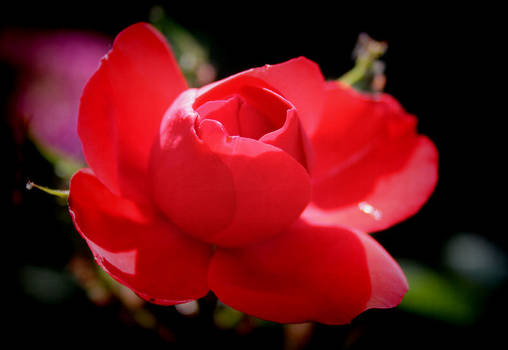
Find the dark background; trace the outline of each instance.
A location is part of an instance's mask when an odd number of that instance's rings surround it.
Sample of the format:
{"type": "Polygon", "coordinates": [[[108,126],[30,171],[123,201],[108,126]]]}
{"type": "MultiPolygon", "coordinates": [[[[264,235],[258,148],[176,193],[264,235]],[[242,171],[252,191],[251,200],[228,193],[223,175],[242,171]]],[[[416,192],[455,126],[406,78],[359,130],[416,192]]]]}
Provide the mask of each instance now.
{"type": "MultiPolygon", "coordinates": [[[[277,9],[273,3],[250,4],[238,3],[225,8],[168,3],[163,6],[170,17],[208,45],[219,78],[253,67],[282,61],[302,55],[318,62],[326,78],[337,78],[352,67],[351,53],[359,33],[364,32],[379,40],[387,40],[389,48],[385,56],[387,83],[385,91],[395,96],[408,111],[419,116],[419,132],[429,136],[435,143],[440,153],[440,178],[434,194],[418,215],[375,237],[396,257],[416,260],[435,268],[440,268],[443,245],[450,237],[459,232],[475,232],[507,252],[504,230],[499,224],[505,206],[501,192],[502,175],[497,164],[506,161],[503,150],[502,123],[505,112],[495,109],[493,95],[497,90],[488,78],[498,78],[504,69],[494,9],[425,7],[387,9],[364,6],[354,9],[340,5],[327,7],[308,3],[277,9]]],[[[98,307],[90,303],[82,292],[61,303],[47,305],[27,296],[17,284],[18,268],[27,264],[63,269],[75,249],[84,249],[80,242],[70,238],[69,227],[54,219],[67,215],[66,210],[46,194],[24,191],[25,179],[36,176],[40,183],[50,185],[55,182],[51,167],[30,143],[19,144],[6,120],[2,117],[1,138],[3,164],[4,238],[4,304],[12,312],[4,314],[11,329],[7,332],[21,344],[52,344],[70,347],[78,344],[168,346],[159,335],[124,322],[118,316],[118,306],[98,307]]],[[[318,325],[308,347],[317,349],[390,347],[403,348],[477,345],[482,347],[503,340],[504,323],[496,320],[507,313],[506,282],[493,292],[475,324],[457,325],[395,309],[367,311],[348,326],[336,327],[318,325]]],[[[140,21],[148,21],[149,8],[162,3],[146,1],[136,5],[83,2],[60,4],[9,4],[0,9],[0,28],[19,27],[38,29],[88,29],[114,36],[128,25],[140,21]]],[[[276,328],[266,327],[245,336],[213,328],[204,312],[198,319],[185,320],[170,312],[167,320],[180,336],[173,346],[184,349],[199,345],[221,348],[282,348],[281,332],[276,328]]],[[[15,81],[15,73],[9,66],[1,65],[1,109],[5,113],[6,101],[15,81]]]]}

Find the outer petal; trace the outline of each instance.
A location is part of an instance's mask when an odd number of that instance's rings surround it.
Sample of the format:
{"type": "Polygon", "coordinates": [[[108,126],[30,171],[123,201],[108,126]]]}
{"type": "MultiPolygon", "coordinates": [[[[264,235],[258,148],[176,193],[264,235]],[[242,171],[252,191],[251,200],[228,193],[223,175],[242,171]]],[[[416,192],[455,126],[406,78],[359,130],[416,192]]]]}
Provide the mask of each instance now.
{"type": "Polygon", "coordinates": [[[308,218],[326,224],[348,225],[368,232],[382,230],[403,220],[417,212],[426,201],[434,189],[437,179],[438,154],[432,142],[424,136],[418,135],[416,128],[416,118],[406,113],[396,101],[388,95],[384,94],[374,98],[362,95],[349,88],[342,87],[335,83],[329,83],[327,91],[327,100],[324,113],[318,130],[311,139],[315,153],[315,163],[313,183],[313,201],[304,214],[308,218]]]}
{"type": "Polygon", "coordinates": [[[220,123],[216,120],[204,119],[197,125],[199,121],[192,107],[196,91],[189,90],[180,96],[167,113],[161,125],[160,139],[155,144],[152,160],[152,190],[154,200],[162,211],[178,226],[185,232],[205,241],[224,246],[235,246],[248,244],[265,239],[282,231],[298,218],[310,199],[310,178],[305,168],[291,156],[277,147],[248,138],[228,136],[220,123]]]}
{"type": "Polygon", "coordinates": [[[289,101],[296,107],[304,128],[308,135],[312,134],[316,128],[323,108],[325,83],[323,76],[317,64],[303,57],[299,57],[283,63],[256,68],[251,69],[237,74],[200,89],[200,99],[207,100],[214,100],[219,99],[230,91],[237,91],[241,88],[247,86],[254,86],[266,88],[275,92],[289,101]]]}
{"type": "Polygon", "coordinates": [[[164,112],[180,92],[186,89],[187,85],[163,36],[148,24],[139,23],[129,27],[120,33],[115,40],[112,50],[103,58],[98,69],[86,85],[81,101],[78,124],[78,132],[82,142],[85,158],[100,180],[115,194],[121,194],[137,200],[144,200],[146,192],[146,178],[150,151],[164,112]]]}
{"type": "Polygon", "coordinates": [[[204,296],[208,290],[206,276],[212,248],[188,237],[148,208],[138,206],[133,202],[112,194],[88,168],[76,173],[71,180],[69,203],[69,209],[76,227],[88,244],[98,264],[106,270],[111,276],[149,301],[161,304],[175,304],[204,296]]]}
{"type": "Polygon", "coordinates": [[[210,266],[209,285],[220,300],[236,309],[264,319],[284,323],[315,321],[330,324],[342,324],[350,322],[357,315],[368,308],[375,307],[391,307],[398,304],[408,287],[405,277],[399,267],[380,245],[367,235],[344,228],[317,226],[300,220],[286,233],[266,242],[240,249],[231,249],[217,248],[210,266]]]}

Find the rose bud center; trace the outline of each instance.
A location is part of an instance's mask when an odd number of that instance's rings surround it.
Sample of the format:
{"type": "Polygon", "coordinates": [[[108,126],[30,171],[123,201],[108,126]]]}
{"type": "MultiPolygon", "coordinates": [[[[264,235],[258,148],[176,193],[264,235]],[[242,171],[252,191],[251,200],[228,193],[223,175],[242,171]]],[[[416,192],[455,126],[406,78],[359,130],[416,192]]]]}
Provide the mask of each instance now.
{"type": "Polygon", "coordinates": [[[220,122],[230,136],[240,136],[255,139],[260,139],[263,135],[276,130],[282,127],[286,119],[287,111],[293,107],[289,103],[270,91],[271,90],[246,87],[241,92],[226,96],[221,100],[215,100],[206,102],[195,110],[199,114],[198,123],[201,123],[203,119],[212,119],[220,122]]]}
{"type": "Polygon", "coordinates": [[[309,171],[312,160],[312,152],[306,136],[300,126],[295,107],[285,99],[268,88],[248,86],[248,85],[229,93],[226,89],[220,97],[215,93],[212,99],[205,99],[206,94],[197,100],[193,107],[197,114],[195,122],[196,133],[200,138],[221,137],[225,136],[229,138],[238,136],[257,140],[281,148],[293,157],[309,171]]]}

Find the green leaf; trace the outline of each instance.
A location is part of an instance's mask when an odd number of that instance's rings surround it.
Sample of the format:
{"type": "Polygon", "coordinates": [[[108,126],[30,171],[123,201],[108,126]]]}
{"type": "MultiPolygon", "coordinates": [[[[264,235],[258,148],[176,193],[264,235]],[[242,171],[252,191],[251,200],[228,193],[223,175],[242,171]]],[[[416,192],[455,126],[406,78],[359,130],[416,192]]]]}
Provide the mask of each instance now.
{"type": "Polygon", "coordinates": [[[216,71],[209,61],[209,49],[189,31],[185,28],[177,23],[168,16],[162,6],[154,6],[150,11],[150,21],[166,38],[169,42],[177,60],[181,70],[190,86],[194,87],[198,87],[211,82],[215,79],[216,71]]]}
{"type": "MultiPolygon", "coordinates": [[[[41,155],[49,162],[53,165],[55,173],[57,176],[65,180],[69,180],[73,174],[82,168],[86,167],[86,164],[79,160],[67,155],[62,151],[50,146],[39,140],[31,133],[29,135],[31,140],[41,155]]],[[[79,137],[76,134],[75,137],[79,137]]]]}
{"type": "Polygon", "coordinates": [[[245,315],[239,311],[236,310],[224,304],[219,303],[216,308],[214,314],[214,322],[217,327],[224,329],[230,329],[234,328],[241,322],[245,315]]]}
{"type": "Polygon", "coordinates": [[[69,275],[64,272],[50,269],[45,267],[41,267],[25,265],[19,271],[19,282],[24,293],[36,299],[41,302],[51,304],[56,304],[61,303],[70,298],[78,289],[73,279],[69,275]]]}
{"type": "Polygon", "coordinates": [[[479,310],[479,297],[472,289],[455,279],[447,276],[422,265],[409,261],[401,262],[401,266],[407,277],[409,284],[409,290],[405,296],[400,306],[404,310],[444,321],[457,324],[469,324],[475,321],[479,310]]]}

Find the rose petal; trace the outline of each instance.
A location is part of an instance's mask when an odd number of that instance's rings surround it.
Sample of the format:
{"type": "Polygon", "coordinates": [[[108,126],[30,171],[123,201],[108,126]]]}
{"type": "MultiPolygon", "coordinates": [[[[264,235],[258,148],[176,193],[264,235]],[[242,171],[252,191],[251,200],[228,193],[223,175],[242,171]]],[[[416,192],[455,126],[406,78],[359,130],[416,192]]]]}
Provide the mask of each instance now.
{"type": "Polygon", "coordinates": [[[349,88],[342,87],[335,83],[330,83],[327,89],[327,101],[319,129],[311,139],[315,154],[315,166],[313,174],[313,199],[303,216],[324,224],[334,224],[345,225],[369,232],[385,229],[407,218],[417,212],[427,200],[434,189],[437,179],[437,150],[429,139],[418,134],[416,130],[416,118],[406,113],[393,98],[385,94],[372,98],[360,94],[349,88]]]}
{"type": "Polygon", "coordinates": [[[183,234],[171,224],[160,217],[150,208],[138,206],[134,202],[117,196],[110,192],[88,168],[75,173],[71,180],[69,202],[69,209],[76,228],[87,242],[97,261],[111,276],[149,301],[161,304],[173,304],[203,297],[208,291],[206,277],[212,248],[197,241],[183,234]]]}
{"type": "Polygon", "coordinates": [[[311,135],[316,128],[323,108],[325,83],[321,72],[319,66],[315,63],[303,57],[299,57],[276,65],[266,65],[262,67],[250,69],[204,87],[200,90],[197,102],[199,105],[203,101],[216,100],[232,92],[237,91],[246,86],[255,86],[261,88],[265,88],[278,94],[290,102],[296,109],[303,126],[307,134],[311,135]]]}
{"type": "Polygon", "coordinates": [[[146,200],[147,186],[146,181],[150,150],[164,113],[179,93],[186,89],[187,85],[163,36],[147,23],[139,23],[131,26],[121,32],[116,38],[111,51],[102,60],[98,69],[86,85],[81,101],[78,124],[78,132],[81,139],[86,160],[102,182],[114,193],[142,201],[146,200]]]}
{"type": "Polygon", "coordinates": [[[304,167],[279,148],[248,138],[227,136],[222,124],[215,120],[205,119],[200,122],[192,107],[196,91],[190,90],[181,95],[166,114],[162,123],[160,137],[153,152],[151,173],[153,197],[160,209],[178,226],[185,232],[211,243],[228,246],[244,245],[261,240],[278,233],[295,221],[307,204],[310,197],[310,178],[304,167]]]}
{"type": "Polygon", "coordinates": [[[312,146],[300,123],[297,113],[295,109],[288,110],[285,124],[279,129],[267,134],[260,138],[260,141],[277,147],[283,150],[290,155],[310,172],[313,169],[314,157],[312,146]]]}
{"type": "Polygon", "coordinates": [[[402,270],[398,264],[378,242],[370,236],[366,234],[359,233],[358,236],[361,240],[364,246],[371,280],[371,295],[365,309],[378,308],[391,308],[397,306],[401,302],[404,295],[408,290],[409,286],[406,278],[402,270]]]}
{"type": "Polygon", "coordinates": [[[407,291],[407,282],[399,267],[380,245],[367,235],[344,228],[317,226],[300,220],[286,232],[269,241],[243,248],[217,248],[211,262],[209,276],[209,286],[221,301],[234,308],[263,319],[285,323],[313,321],[329,324],[343,324],[349,322],[360,313],[370,307],[388,307],[399,303],[403,294],[407,291]]]}

